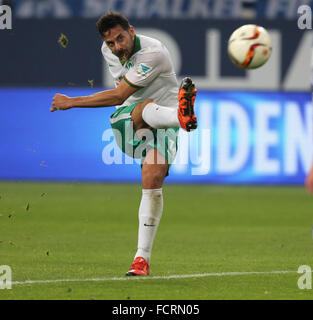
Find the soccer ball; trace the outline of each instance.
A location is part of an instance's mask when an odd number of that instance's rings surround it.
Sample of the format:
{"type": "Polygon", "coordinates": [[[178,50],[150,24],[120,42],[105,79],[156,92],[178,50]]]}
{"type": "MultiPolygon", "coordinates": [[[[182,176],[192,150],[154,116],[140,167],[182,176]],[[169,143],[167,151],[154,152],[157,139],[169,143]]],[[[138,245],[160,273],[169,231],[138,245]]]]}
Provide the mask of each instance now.
{"type": "Polygon", "coordinates": [[[267,62],[271,55],[272,49],[272,44],[271,39],[267,31],[263,27],[251,24],[242,26],[234,31],[230,37],[228,43],[228,54],[233,63],[239,67],[247,69],[254,69],[259,67],[263,65],[267,62]]]}

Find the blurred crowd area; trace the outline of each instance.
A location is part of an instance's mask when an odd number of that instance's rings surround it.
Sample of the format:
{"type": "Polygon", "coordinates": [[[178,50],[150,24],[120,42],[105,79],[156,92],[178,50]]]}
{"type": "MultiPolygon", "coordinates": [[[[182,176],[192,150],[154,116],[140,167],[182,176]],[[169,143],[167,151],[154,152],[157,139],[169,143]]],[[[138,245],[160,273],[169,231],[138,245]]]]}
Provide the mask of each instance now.
{"type": "Polygon", "coordinates": [[[148,19],[152,18],[161,19],[197,19],[206,18],[223,19],[255,19],[259,18],[270,19],[296,19],[298,15],[298,8],[302,5],[312,5],[313,0],[0,0],[0,4],[6,4],[11,6],[14,10],[15,17],[22,18],[44,18],[48,17],[59,18],[67,18],[76,17],[91,18],[98,17],[100,12],[113,11],[119,11],[131,18],[135,18],[148,19]]]}

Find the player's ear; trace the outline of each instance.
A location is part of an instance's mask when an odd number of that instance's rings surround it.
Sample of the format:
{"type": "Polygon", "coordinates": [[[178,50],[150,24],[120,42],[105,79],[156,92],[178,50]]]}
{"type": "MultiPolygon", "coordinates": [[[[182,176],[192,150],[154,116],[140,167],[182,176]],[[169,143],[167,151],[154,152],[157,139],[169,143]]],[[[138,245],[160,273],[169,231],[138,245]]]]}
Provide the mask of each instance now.
{"type": "Polygon", "coordinates": [[[135,34],[135,30],[133,26],[131,25],[129,29],[130,33],[134,39],[135,34]]]}

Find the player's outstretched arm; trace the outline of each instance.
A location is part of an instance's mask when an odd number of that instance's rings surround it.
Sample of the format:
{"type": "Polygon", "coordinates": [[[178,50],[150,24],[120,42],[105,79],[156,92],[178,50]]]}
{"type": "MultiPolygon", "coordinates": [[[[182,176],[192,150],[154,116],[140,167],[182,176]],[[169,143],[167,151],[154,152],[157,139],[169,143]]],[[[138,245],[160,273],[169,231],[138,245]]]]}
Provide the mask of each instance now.
{"type": "Polygon", "coordinates": [[[77,107],[80,108],[92,108],[113,106],[120,105],[131,95],[139,89],[128,85],[125,80],[122,80],[117,88],[110,90],[102,91],[88,96],[76,97],[69,97],[65,95],[61,94],[56,94],[53,99],[52,104],[50,111],[53,112],[59,110],[66,110],[77,107]]]}
{"type": "Polygon", "coordinates": [[[313,163],[311,169],[309,172],[306,179],[306,187],[309,193],[313,193],[313,163]]]}

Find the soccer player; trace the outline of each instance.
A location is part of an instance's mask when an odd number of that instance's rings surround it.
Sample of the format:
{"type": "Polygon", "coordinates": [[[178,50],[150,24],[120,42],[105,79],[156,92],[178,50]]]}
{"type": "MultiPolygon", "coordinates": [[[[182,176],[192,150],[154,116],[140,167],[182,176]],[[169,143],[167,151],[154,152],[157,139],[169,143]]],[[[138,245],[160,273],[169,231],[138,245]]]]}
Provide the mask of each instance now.
{"type": "Polygon", "coordinates": [[[109,12],[97,21],[97,27],[104,41],[101,49],[115,83],[115,89],[98,92],[89,96],[71,97],[61,94],[55,94],[50,111],[65,110],[75,107],[99,107],[116,106],[117,110],[112,114],[110,120],[117,143],[123,152],[135,158],[139,156],[137,152],[144,143],[145,148],[139,152],[142,160],[142,196],[139,211],[138,245],[134,260],[126,275],[149,275],[151,252],[154,239],[163,211],[163,203],[162,186],[171,164],[176,154],[177,144],[177,133],[180,127],[189,132],[197,128],[197,121],[194,111],[194,105],[196,94],[196,89],[190,78],[184,78],[179,88],[169,52],[161,42],[152,38],[136,34],[134,28],[122,14],[115,12],[109,12]],[[148,139],[147,129],[151,134],[148,139]],[[162,134],[165,139],[159,139],[162,134]]]}

